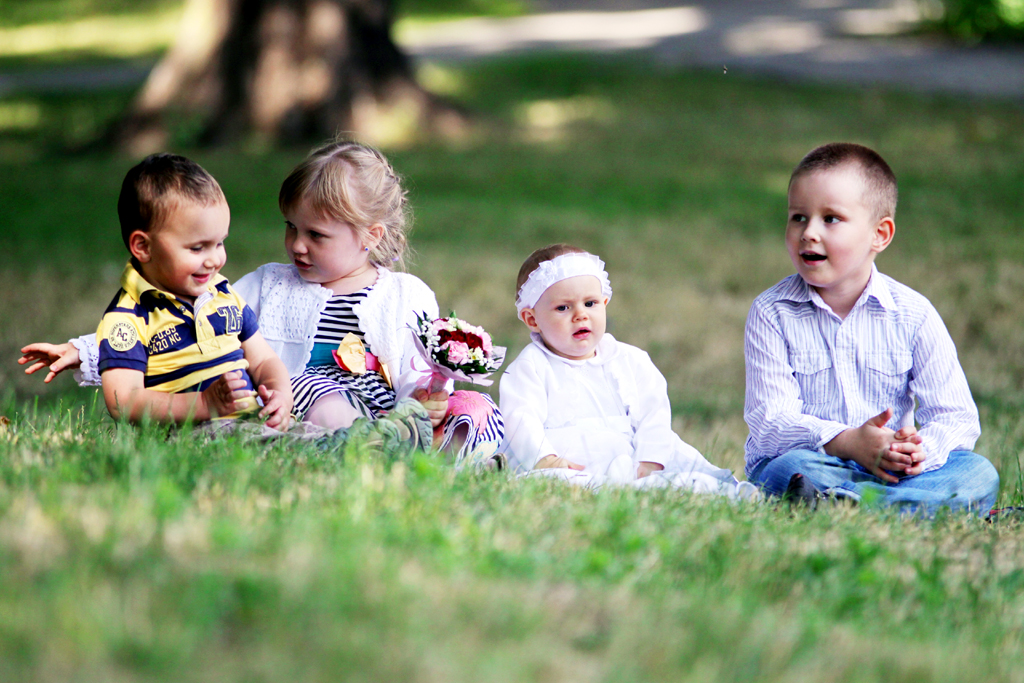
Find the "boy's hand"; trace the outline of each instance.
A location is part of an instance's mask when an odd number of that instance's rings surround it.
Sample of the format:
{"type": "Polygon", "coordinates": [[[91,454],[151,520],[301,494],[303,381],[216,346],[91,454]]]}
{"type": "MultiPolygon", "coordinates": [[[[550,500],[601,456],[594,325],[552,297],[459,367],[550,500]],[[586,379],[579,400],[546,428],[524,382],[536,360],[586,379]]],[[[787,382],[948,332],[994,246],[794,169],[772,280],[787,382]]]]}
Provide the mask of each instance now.
{"type": "MultiPolygon", "coordinates": [[[[888,483],[896,483],[899,479],[882,468],[884,458],[890,453],[890,447],[894,440],[895,432],[885,426],[892,417],[893,409],[889,408],[866,421],[862,426],[845,430],[824,446],[825,452],[836,457],[853,460],[877,477],[888,483]]],[[[898,459],[902,454],[894,454],[898,459]]]]}
{"type": "Polygon", "coordinates": [[[283,431],[288,428],[291,418],[291,413],[293,406],[293,399],[291,395],[286,393],[269,389],[264,385],[259,385],[257,392],[264,405],[259,414],[261,418],[266,417],[265,425],[283,431]]]}
{"type": "Polygon", "coordinates": [[[658,463],[647,461],[640,461],[637,471],[637,477],[638,479],[646,477],[656,471],[664,470],[664,466],[658,463]]]}
{"type": "Polygon", "coordinates": [[[584,466],[578,464],[553,454],[549,454],[538,461],[535,465],[533,469],[563,468],[580,471],[584,470],[584,466]]]}
{"type": "Polygon", "coordinates": [[[61,372],[66,369],[75,369],[81,366],[79,350],[70,343],[59,344],[39,343],[33,343],[21,348],[23,356],[17,362],[22,365],[34,363],[24,370],[26,374],[32,374],[48,366],[48,372],[43,381],[48,384],[61,372]]]}
{"type": "Polygon", "coordinates": [[[903,428],[893,434],[894,441],[890,444],[889,451],[883,455],[882,464],[883,469],[911,476],[920,474],[923,469],[926,454],[923,448],[923,442],[915,427],[911,425],[903,428]]]}
{"type": "Polygon", "coordinates": [[[209,415],[209,419],[230,415],[245,407],[239,402],[254,395],[254,391],[245,388],[247,383],[242,377],[241,371],[236,370],[224,374],[203,391],[201,396],[209,415]]]}
{"type": "Polygon", "coordinates": [[[430,419],[432,427],[436,429],[442,424],[448,415],[448,408],[449,393],[445,390],[440,391],[428,394],[427,389],[419,388],[413,392],[413,398],[420,402],[425,408],[430,419]]]}

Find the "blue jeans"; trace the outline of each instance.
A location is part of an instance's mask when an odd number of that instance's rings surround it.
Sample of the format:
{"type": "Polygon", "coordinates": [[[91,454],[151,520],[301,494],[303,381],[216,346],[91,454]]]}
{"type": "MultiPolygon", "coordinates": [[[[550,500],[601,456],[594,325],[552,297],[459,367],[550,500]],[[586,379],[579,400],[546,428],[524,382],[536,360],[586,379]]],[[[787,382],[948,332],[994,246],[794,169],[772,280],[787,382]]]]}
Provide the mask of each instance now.
{"type": "Polygon", "coordinates": [[[884,505],[897,506],[910,513],[922,513],[930,517],[945,506],[953,510],[969,509],[983,516],[991,509],[997,496],[999,485],[999,475],[988,459],[969,451],[952,451],[945,465],[937,469],[914,476],[903,476],[897,483],[889,484],[871,474],[857,463],[810,450],[798,449],[758,464],[749,479],[770,495],[783,495],[792,474],[801,473],[820,490],[831,495],[859,500],[864,496],[875,496],[884,505]]]}

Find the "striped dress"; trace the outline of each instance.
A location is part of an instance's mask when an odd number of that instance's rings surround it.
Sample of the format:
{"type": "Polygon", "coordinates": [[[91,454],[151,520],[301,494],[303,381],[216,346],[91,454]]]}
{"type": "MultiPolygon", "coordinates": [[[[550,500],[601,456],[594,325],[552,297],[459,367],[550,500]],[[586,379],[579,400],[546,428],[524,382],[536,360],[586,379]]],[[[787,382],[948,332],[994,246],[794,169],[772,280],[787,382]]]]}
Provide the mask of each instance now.
{"type": "MultiPolygon", "coordinates": [[[[394,407],[396,394],[379,372],[369,371],[362,375],[356,375],[339,367],[332,354],[347,334],[353,333],[366,345],[365,338],[354,310],[356,304],[367,297],[373,285],[355,293],[331,296],[319,318],[310,359],[303,373],[292,378],[295,412],[302,417],[317,400],[334,392],[341,393],[366,419],[376,419],[394,407]]],[[[491,397],[481,392],[460,390],[453,393],[449,401],[449,415],[441,428],[439,449],[454,451],[455,464],[459,466],[473,465],[484,461],[495,453],[504,436],[504,427],[501,414],[491,397]]]]}
{"type": "Polygon", "coordinates": [[[331,352],[336,349],[347,334],[352,333],[365,343],[364,334],[359,327],[359,321],[353,310],[355,305],[367,296],[372,286],[354,293],[334,296],[329,299],[319,319],[309,362],[301,375],[292,378],[295,412],[303,416],[318,399],[335,392],[341,393],[364,417],[374,420],[395,406],[395,393],[380,373],[371,370],[361,375],[356,375],[338,365],[331,352]]]}

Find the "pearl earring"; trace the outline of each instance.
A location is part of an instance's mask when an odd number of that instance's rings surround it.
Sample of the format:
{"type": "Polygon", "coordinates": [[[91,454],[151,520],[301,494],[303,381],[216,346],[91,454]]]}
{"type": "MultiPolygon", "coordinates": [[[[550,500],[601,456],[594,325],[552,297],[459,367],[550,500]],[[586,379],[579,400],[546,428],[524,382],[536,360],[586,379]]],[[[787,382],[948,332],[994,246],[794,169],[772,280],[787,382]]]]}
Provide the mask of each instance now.
{"type": "Polygon", "coordinates": [[[369,251],[369,247],[364,247],[364,252],[368,252],[369,251]]]}

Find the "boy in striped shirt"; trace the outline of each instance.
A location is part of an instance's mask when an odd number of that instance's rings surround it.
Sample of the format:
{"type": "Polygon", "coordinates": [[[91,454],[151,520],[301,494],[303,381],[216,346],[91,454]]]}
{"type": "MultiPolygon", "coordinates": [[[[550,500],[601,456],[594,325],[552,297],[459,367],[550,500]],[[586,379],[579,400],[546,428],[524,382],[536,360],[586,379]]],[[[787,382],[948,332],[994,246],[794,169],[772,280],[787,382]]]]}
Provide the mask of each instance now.
{"type": "Polygon", "coordinates": [[[97,331],[100,371],[105,402],[112,417],[138,421],[146,415],[155,420],[176,423],[234,417],[259,410],[256,394],[264,401],[260,415],[269,427],[286,428],[291,413],[292,397],[288,373],[257,329],[255,314],[219,273],[226,260],[224,242],[228,235],[230,212],[221,188],[211,175],[194,162],[173,154],[151,155],[127,172],[117,204],[122,236],[131,257],[122,274],[121,287],[102,318],[97,331]]]}
{"type": "Polygon", "coordinates": [[[929,515],[943,507],[987,513],[996,499],[999,477],[987,459],[971,452],[980,433],[978,414],[952,341],[938,313],[924,296],[878,272],[873,261],[893,240],[897,187],[892,170],[876,152],[857,144],[833,143],[811,150],[790,176],[786,245],[797,272],[756,298],[748,315],[745,337],[746,383],[745,418],[751,431],[746,443],[747,477],[770,493],[814,501],[825,496],[858,500],[867,493],[886,504],[929,515]]]}

